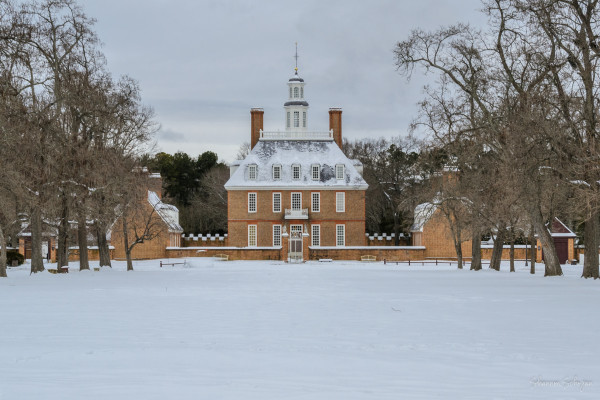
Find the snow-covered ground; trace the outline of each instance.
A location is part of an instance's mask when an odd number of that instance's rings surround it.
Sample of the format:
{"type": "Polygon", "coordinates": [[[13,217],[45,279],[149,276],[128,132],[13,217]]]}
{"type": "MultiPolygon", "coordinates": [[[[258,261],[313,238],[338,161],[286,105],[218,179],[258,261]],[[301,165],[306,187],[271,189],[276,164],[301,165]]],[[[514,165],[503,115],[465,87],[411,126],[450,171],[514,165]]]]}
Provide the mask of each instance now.
{"type": "Polygon", "coordinates": [[[544,279],[541,264],[533,277],[522,263],[514,273],[485,270],[476,272],[445,266],[403,266],[350,262],[287,264],[276,262],[220,262],[209,259],[188,259],[188,265],[159,268],[159,260],[134,263],[136,271],[127,273],[123,263],[117,263],[112,270],[77,272],[75,263],[70,274],[53,275],[46,272],[29,277],[27,265],[9,271],[9,278],[0,280],[0,399],[477,399],[600,399],[600,282],[580,279],[581,266],[564,266],[565,277],[544,279]]]}

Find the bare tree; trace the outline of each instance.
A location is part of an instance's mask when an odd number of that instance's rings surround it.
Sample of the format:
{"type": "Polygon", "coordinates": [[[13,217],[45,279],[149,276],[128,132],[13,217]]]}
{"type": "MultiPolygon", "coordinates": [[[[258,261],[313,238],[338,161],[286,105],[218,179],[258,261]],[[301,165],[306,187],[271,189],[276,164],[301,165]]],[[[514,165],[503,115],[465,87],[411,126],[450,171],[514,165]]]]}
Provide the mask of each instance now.
{"type": "Polygon", "coordinates": [[[121,161],[144,151],[156,128],[152,120],[152,111],[141,106],[138,85],[128,77],[114,83],[106,70],[106,63],[99,49],[98,40],[92,29],[94,21],[86,16],[74,0],[54,0],[30,1],[17,5],[9,0],[0,0],[0,51],[4,85],[13,100],[4,103],[13,107],[9,127],[13,140],[27,148],[28,163],[18,163],[25,188],[22,204],[29,212],[32,231],[32,273],[42,270],[41,248],[42,220],[58,221],[58,267],[68,264],[69,219],[78,220],[78,239],[81,269],[90,268],[87,259],[87,220],[93,221],[96,234],[100,237],[99,244],[102,263],[109,263],[106,232],[109,221],[114,220],[118,194],[114,189],[121,175],[130,172],[112,165],[122,165],[121,161]]]}
{"type": "Polygon", "coordinates": [[[121,190],[122,202],[120,206],[121,212],[120,216],[124,247],[127,263],[127,271],[133,271],[132,252],[135,246],[157,238],[161,233],[161,219],[154,208],[148,200],[147,170],[137,167],[136,166],[125,179],[124,185],[121,190]]]}
{"type": "Polygon", "coordinates": [[[249,154],[251,150],[250,146],[250,142],[243,142],[240,146],[236,155],[236,160],[243,160],[249,154]]]}
{"type": "MultiPolygon", "coordinates": [[[[447,141],[462,142],[475,139],[490,156],[488,183],[503,182],[499,188],[503,194],[527,192],[530,180],[511,180],[502,173],[510,167],[508,155],[515,149],[509,143],[513,137],[521,135],[522,130],[516,130],[513,121],[526,118],[531,121],[548,119],[551,114],[537,102],[545,94],[555,55],[551,42],[538,33],[527,31],[526,19],[521,13],[505,13],[505,1],[491,1],[487,9],[492,21],[490,31],[483,34],[461,24],[429,34],[418,30],[413,32],[409,39],[396,46],[397,66],[408,75],[417,64],[429,71],[436,71],[441,77],[442,87],[436,96],[440,98],[457,98],[465,110],[457,115],[452,127],[444,137],[447,141]]],[[[563,275],[549,232],[544,225],[549,219],[548,210],[540,203],[544,198],[538,195],[529,199],[524,209],[540,234],[545,254],[546,275],[563,275]]],[[[550,165],[549,160],[556,161],[556,157],[542,155],[533,159],[538,162],[527,170],[533,177],[542,176],[541,182],[545,181],[545,168],[559,169],[556,164],[550,165]]],[[[500,218],[504,207],[497,203],[491,220],[497,228],[498,236],[502,237],[506,226],[507,218],[500,218]]],[[[503,244],[497,238],[492,266],[499,266],[503,244]]],[[[529,142],[522,142],[528,150],[534,149],[535,139],[528,138],[529,142]]],[[[550,130],[545,130],[538,136],[547,138],[550,130]]],[[[485,203],[487,208],[496,202],[489,198],[485,203]]],[[[543,153],[549,146],[541,146],[536,149],[543,153]]]]}
{"type": "Polygon", "coordinates": [[[544,33],[555,47],[557,52],[556,61],[550,65],[555,89],[556,109],[562,117],[564,129],[572,139],[564,144],[565,156],[575,162],[570,162],[569,179],[575,183],[576,198],[584,211],[585,229],[585,251],[583,277],[599,279],[599,257],[598,252],[600,228],[600,188],[598,184],[600,177],[597,160],[600,153],[598,141],[598,116],[600,57],[600,45],[598,41],[598,31],[600,27],[600,8],[597,0],[528,0],[516,2],[519,11],[531,17],[536,29],[544,33]]]}

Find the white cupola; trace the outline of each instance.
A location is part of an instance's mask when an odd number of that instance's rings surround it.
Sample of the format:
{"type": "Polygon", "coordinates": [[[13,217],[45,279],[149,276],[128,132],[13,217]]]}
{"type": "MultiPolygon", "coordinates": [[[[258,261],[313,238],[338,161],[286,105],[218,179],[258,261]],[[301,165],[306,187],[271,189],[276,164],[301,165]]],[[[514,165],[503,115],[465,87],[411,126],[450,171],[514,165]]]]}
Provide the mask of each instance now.
{"type": "Polygon", "coordinates": [[[308,120],[308,111],[309,105],[304,98],[304,91],[305,81],[298,75],[297,58],[298,58],[296,49],[296,62],[295,73],[293,77],[287,82],[289,95],[288,100],[284,105],[285,113],[285,123],[286,131],[293,131],[302,132],[307,130],[308,120]]]}

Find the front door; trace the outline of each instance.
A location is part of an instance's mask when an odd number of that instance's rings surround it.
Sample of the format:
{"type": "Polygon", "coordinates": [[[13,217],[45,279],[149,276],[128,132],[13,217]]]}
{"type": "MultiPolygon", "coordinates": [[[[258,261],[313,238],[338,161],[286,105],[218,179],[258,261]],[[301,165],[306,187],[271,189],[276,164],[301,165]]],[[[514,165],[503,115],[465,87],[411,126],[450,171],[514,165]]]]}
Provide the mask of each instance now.
{"type": "Polygon", "coordinates": [[[290,262],[303,262],[303,244],[302,225],[291,225],[290,227],[289,252],[288,258],[290,262]]]}
{"type": "Polygon", "coordinates": [[[567,262],[568,258],[568,239],[566,238],[554,238],[554,242],[556,250],[556,251],[560,264],[564,264],[567,262]]]}

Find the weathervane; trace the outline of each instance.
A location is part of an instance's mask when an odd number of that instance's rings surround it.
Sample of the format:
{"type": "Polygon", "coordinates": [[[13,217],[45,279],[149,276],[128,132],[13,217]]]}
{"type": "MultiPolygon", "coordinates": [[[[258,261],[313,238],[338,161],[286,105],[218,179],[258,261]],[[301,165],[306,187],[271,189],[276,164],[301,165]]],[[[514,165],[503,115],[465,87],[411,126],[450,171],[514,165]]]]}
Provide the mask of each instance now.
{"type": "Polygon", "coordinates": [[[298,71],[298,50],[297,52],[298,45],[297,47],[298,43],[296,42],[295,41],[296,50],[295,55],[294,57],[296,61],[295,70],[296,74],[298,71]]]}

